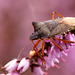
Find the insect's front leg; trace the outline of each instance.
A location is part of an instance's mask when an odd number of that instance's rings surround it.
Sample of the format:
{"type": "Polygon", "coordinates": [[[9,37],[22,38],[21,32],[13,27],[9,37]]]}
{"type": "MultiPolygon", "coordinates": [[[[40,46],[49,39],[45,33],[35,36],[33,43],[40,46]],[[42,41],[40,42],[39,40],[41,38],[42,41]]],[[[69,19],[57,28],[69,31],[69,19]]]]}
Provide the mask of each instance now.
{"type": "MultiPolygon", "coordinates": [[[[41,39],[39,39],[34,46],[33,48],[34,50],[41,41],[41,39]]],[[[33,44],[33,39],[32,42],[33,44]]]]}
{"type": "Polygon", "coordinates": [[[39,57],[43,60],[42,62],[42,66],[44,62],[45,65],[45,69],[46,67],[46,62],[43,56],[44,55],[44,51],[45,41],[43,39],[42,48],[42,54],[40,56],[40,53],[36,50],[38,50],[36,46],[41,42],[41,39],[39,39],[36,43],[35,45],[33,41],[32,42],[34,45],[33,50],[35,50],[35,51],[39,57]]]}
{"type": "MultiPolygon", "coordinates": [[[[43,38],[42,47],[42,57],[44,54],[44,50],[45,42],[43,38]]],[[[35,43],[37,44],[34,44],[33,51],[41,41],[41,39],[40,39],[35,43]]],[[[33,42],[33,41],[32,40],[32,42],[33,42]]]]}

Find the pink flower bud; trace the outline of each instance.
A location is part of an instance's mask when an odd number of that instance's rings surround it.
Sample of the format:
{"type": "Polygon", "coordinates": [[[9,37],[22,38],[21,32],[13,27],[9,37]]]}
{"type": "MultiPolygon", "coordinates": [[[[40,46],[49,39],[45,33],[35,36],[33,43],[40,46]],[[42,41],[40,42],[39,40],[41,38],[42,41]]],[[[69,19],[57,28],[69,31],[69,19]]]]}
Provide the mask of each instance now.
{"type": "Polygon", "coordinates": [[[17,72],[10,72],[6,75],[22,75],[17,72]]]}
{"type": "Polygon", "coordinates": [[[34,75],[47,75],[47,73],[42,71],[43,70],[39,67],[35,67],[37,66],[33,67],[33,71],[34,75]]]}
{"type": "Polygon", "coordinates": [[[30,64],[30,60],[25,58],[23,58],[20,62],[18,66],[17,71],[18,69],[20,73],[23,73],[24,72],[29,68],[30,64]]]}
{"type": "MultiPolygon", "coordinates": [[[[68,34],[65,36],[66,40],[73,41],[75,42],[75,35],[70,33],[69,31],[69,34],[68,34]]],[[[75,45],[75,43],[70,43],[70,45],[73,45],[71,46],[75,45]]]]}
{"type": "Polygon", "coordinates": [[[3,67],[1,68],[6,68],[6,71],[11,72],[16,70],[19,63],[16,58],[15,60],[14,58],[14,60],[12,60],[9,62],[3,67]]]}
{"type": "Polygon", "coordinates": [[[59,62],[59,61],[56,57],[54,60],[54,62],[60,63],[59,62]]]}
{"type": "Polygon", "coordinates": [[[0,74],[1,75],[7,75],[5,74],[0,74]]]}

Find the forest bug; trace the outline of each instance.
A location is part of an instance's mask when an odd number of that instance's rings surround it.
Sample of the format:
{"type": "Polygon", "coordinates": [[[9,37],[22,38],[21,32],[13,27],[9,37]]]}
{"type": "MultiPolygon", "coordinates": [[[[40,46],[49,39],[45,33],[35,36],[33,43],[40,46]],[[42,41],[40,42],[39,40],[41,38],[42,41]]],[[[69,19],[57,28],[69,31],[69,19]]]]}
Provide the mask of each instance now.
{"type": "Polygon", "coordinates": [[[56,12],[53,12],[52,15],[52,19],[47,21],[41,22],[32,22],[32,24],[34,28],[34,33],[31,33],[33,34],[29,37],[31,41],[32,40],[33,41],[34,40],[38,40],[36,43],[36,45],[35,43],[33,49],[35,49],[38,44],[39,44],[41,40],[43,40],[42,47],[42,55],[43,57],[44,49],[45,41],[46,39],[50,39],[51,42],[60,49],[61,52],[63,50],[57,43],[52,40],[52,38],[56,39],[60,41],[63,41],[65,43],[73,43],[75,42],[63,39],[59,39],[54,36],[59,35],[61,35],[69,31],[71,31],[75,24],[75,17],[65,17],[56,12]],[[60,18],[58,18],[54,19],[55,15],[56,14],[60,16],[60,18]]]}

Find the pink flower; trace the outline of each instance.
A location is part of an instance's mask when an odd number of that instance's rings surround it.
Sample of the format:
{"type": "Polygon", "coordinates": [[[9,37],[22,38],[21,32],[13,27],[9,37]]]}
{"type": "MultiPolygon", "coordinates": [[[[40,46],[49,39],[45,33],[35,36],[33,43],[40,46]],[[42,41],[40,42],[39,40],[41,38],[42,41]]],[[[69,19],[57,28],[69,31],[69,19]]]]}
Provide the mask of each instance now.
{"type": "MultiPolygon", "coordinates": [[[[66,40],[73,41],[75,42],[75,35],[73,33],[72,35],[70,31],[69,33],[65,35],[66,40]]],[[[70,43],[71,46],[75,45],[75,43],[70,43]]]]}
{"type": "MultiPolygon", "coordinates": [[[[54,67],[55,66],[55,62],[58,63],[59,63],[59,60],[57,58],[58,52],[55,51],[57,50],[54,50],[55,45],[52,45],[51,49],[48,50],[48,51],[48,56],[44,56],[44,58],[46,62],[46,63],[47,64],[43,63],[45,67],[46,64],[46,68],[44,69],[48,70],[50,67],[54,67]]],[[[42,61],[39,57],[38,59],[38,63],[41,65],[42,65],[42,61]]],[[[46,51],[43,52],[46,52],[47,53],[46,51]]]]}
{"type": "MultiPolygon", "coordinates": [[[[45,47],[44,48],[46,49],[44,50],[44,55],[42,56],[45,60],[46,63],[43,62],[43,59],[41,57],[39,57],[39,55],[36,53],[36,51],[33,50],[32,51],[30,51],[30,53],[29,53],[29,57],[26,58],[24,58],[21,61],[19,61],[17,59],[15,59],[7,63],[6,65],[3,67],[2,68],[5,68],[7,72],[8,71],[8,74],[7,75],[20,75],[21,73],[25,72],[28,68],[31,67],[32,72],[37,75],[47,75],[47,73],[42,70],[40,66],[44,66],[45,67],[46,66],[46,68],[45,69],[48,70],[50,67],[57,67],[57,68],[61,68],[58,65],[55,64],[60,62],[59,61],[58,58],[61,58],[65,62],[65,60],[63,59],[63,54],[67,56],[67,52],[71,46],[75,45],[74,43],[65,43],[66,40],[73,41],[75,42],[75,36],[69,32],[68,34],[65,34],[64,39],[63,39],[63,35],[60,35],[60,36],[56,36],[56,38],[52,38],[52,40],[53,40],[51,43],[51,40],[45,40],[45,47]],[[62,41],[59,41],[59,40],[63,39],[62,41]],[[42,65],[42,62],[43,62],[43,65],[42,65]],[[63,41],[65,39],[65,41],[63,41]],[[62,50],[60,50],[62,48],[62,50]],[[57,44],[54,44],[57,43],[57,44]],[[57,39],[57,38],[59,38],[57,39]],[[53,41],[55,41],[53,42],[53,41]],[[54,42],[56,42],[54,43],[54,42]],[[61,46],[59,47],[59,46],[61,46]],[[60,48],[60,47],[62,47],[60,48]],[[59,45],[59,46],[58,46],[59,45]],[[59,47],[59,48],[58,48],[59,47]]],[[[38,51],[41,54],[42,49],[39,50],[38,51]]]]}
{"type": "Polygon", "coordinates": [[[1,75],[7,75],[5,74],[0,74],[1,75]]]}
{"type": "Polygon", "coordinates": [[[16,72],[10,72],[6,75],[22,75],[20,73],[16,72]]]}
{"type": "Polygon", "coordinates": [[[15,71],[16,70],[19,63],[20,62],[16,59],[14,59],[9,62],[3,67],[1,68],[6,68],[6,71],[11,72],[15,71]]]}
{"type": "MultiPolygon", "coordinates": [[[[75,44],[71,43],[66,43],[65,45],[65,42],[57,40],[58,39],[53,39],[53,41],[57,43],[59,46],[63,48],[63,50],[61,52],[59,48],[52,43],[52,45],[50,49],[48,51],[48,56],[44,56],[44,57],[46,61],[46,69],[50,68],[50,66],[54,67],[55,66],[59,68],[60,67],[56,65],[55,62],[59,63],[59,60],[56,58],[61,58],[65,63],[65,60],[63,58],[63,54],[67,56],[67,52],[72,45],[75,45],[75,44]]],[[[69,32],[70,33],[65,35],[65,39],[71,41],[75,41],[75,36],[69,32]]],[[[62,39],[63,39],[63,35],[59,35],[61,36],[56,36],[57,38],[62,39]]],[[[47,40],[47,42],[52,42],[49,40],[47,40]]],[[[38,60],[38,62],[39,62],[39,61],[38,60]]],[[[41,64],[41,61],[40,62],[41,64]]]]}
{"type": "MultiPolygon", "coordinates": [[[[51,66],[50,63],[51,62],[47,56],[44,57],[44,58],[46,62],[46,63],[47,64],[43,63],[44,64],[42,65],[47,67],[44,69],[48,70],[50,67],[51,66]]],[[[43,61],[40,59],[40,58],[38,58],[38,62],[41,66],[43,61]]]]}
{"type": "MultiPolygon", "coordinates": [[[[67,52],[68,50],[67,47],[69,48],[70,46],[71,48],[71,46],[67,44],[67,46],[66,48],[66,46],[64,42],[62,41],[56,40],[58,39],[53,39],[53,41],[57,43],[57,44],[63,48],[63,50],[61,52],[59,48],[52,43],[52,46],[50,48],[46,48],[49,50],[46,50],[45,48],[44,53],[47,53],[48,55],[49,56],[44,56],[44,58],[46,62],[46,68],[44,69],[48,70],[48,67],[49,69],[52,65],[52,67],[56,66],[58,68],[60,67],[58,66],[54,63],[59,63],[58,57],[59,58],[60,58],[64,61],[66,60],[63,59],[63,55],[64,53],[67,57],[67,52]]],[[[42,65],[42,61],[39,57],[38,59],[38,63],[42,65]]],[[[63,36],[61,34],[60,36],[56,36],[57,38],[62,39],[63,39],[63,36]]],[[[44,41],[46,42],[50,42],[51,44],[51,41],[49,40],[44,41]]],[[[45,64],[44,65],[45,67],[45,64]]]]}
{"type": "Polygon", "coordinates": [[[34,75],[47,75],[47,73],[42,71],[43,70],[39,67],[34,66],[33,69],[33,71],[34,75]]]}
{"type": "Polygon", "coordinates": [[[46,69],[50,68],[51,66],[54,67],[55,66],[55,62],[58,63],[59,63],[59,60],[57,59],[57,55],[60,55],[60,53],[56,52],[55,49],[54,50],[52,46],[48,54],[48,57],[45,57],[46,63],[46,69]],[[49,68],[49,66],[50,66],[50,67],[49,68]]]}
{"type": "Polygon", "coordinates": [[[26,72],[25,71],[29,68],[30,64],[30,60],[25,58],[23,58],[20,62],[17,69],[20,73],[26,72]]]}

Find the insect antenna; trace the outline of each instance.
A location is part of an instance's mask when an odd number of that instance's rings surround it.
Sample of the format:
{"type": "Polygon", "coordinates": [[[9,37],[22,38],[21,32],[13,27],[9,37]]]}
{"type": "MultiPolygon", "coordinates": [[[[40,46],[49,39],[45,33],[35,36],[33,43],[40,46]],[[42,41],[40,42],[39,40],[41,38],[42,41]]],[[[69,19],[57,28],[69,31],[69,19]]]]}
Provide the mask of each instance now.
{"type": "Polygon", "coordinates": [[[17,58],[18,59],[19,59],[22,52],[26,47],[28,45],[32,42],[31,41],[27,43],[21,50],[17,58]]]}

